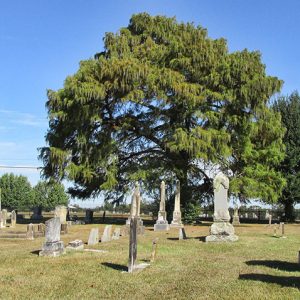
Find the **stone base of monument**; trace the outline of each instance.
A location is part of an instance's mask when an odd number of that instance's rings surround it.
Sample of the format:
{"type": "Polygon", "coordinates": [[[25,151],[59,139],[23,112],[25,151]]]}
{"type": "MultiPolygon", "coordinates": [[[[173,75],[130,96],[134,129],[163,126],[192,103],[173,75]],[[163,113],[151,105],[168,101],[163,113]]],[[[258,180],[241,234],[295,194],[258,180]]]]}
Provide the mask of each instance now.
{"type": "Polygon", "coordinates": [[[234,229],[233,225],[228,222],[215,222],[211,225],[210,230],[210,235],[206,237],[205,241],[208,242],[234,242],[238,240],[238,236],[234,234],[234,229]]]}
{"type": "Polygon", "coordinates": [[[44,243],[42,250],[39,252],[39,256],[47,256],[56,257],[61,255],[65,253],[65,250],[63,241],[59,241],[55,242],[48,242],[44,243]]]}
{"type": "Polygon", "coordinates": [[[167,231],[171,228],[170,227],[167,221],[158,221],[154,226],[154,231],[167,231]]]}
{"type": "Polygon", "coordinates": [[[235,225],[240,225],[239,217],[233,217],[232,225],[237,226],[235,225]]]}
{"type": "Polygon", "coordinates": [[[171,227],[169,228],[181,228],[185,226],[181,223],[176,223],[174,222],[173,224],[173,220],[172,222],[169,226],[171,227]]]}

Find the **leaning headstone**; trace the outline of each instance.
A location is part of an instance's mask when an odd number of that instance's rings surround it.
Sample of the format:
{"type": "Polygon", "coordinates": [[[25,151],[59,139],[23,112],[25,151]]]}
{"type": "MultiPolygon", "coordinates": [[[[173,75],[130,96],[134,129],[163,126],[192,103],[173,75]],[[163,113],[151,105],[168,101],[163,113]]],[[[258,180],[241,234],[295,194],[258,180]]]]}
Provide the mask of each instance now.
{"type": "Polygon", "coordinates": [[[115,228],[115,229],[112,236],[112,240],[118,240],[120,237],[121,233],[121,229],[122,228],[119,227],[115,228]]]}
{"type": "Polygon", "coordinates": [[[90,232],[89,238],[88,241],[88,245],[95,245],[99,243],[99,229],[97,228],[92,228],[90,232]]]}
{"type": "Polygon", "coordinates": [[[93,222],[93,210],[89,209],[87,209],[86,212],[85,219],[85,223],[88,224],[92,224],[93,222]]]}
{"type": "Polygon", "coordinates": [[[230,217],[228,208],[228,198],[229,180],[226,175],[221,172],[214,178],[213,184],[214,190],[214,222],[210,228],[210,235],[206,237],[206,242],[220,242],[224,241],[233,242],[238,240],[238,236],[234,235],[234,228],[230,222],[230,217]]]}
{"type": "Polygon", "coordinates": [[[51,256],[55,257],[65,253],[64,244],[60,239],[60,229],[61,227],[60,218],[56,217],[49,220],[45,222],[46,227],[45,232],[45,236],[46,240],[43,246],[42,251],[39,252],[39,256],[51,256]]]}
{"type": "Polygon", "coordinates": [[[179,228],[179,240],[187,239],[186,233],[184,228],[182,227],[183,228],[179,228]]]}
{"type": "Polygon", "coordinates": [[[235,225],[240,225],[240,222],[238,213],[238,209],[237,206],[234,210],[233,221],[232,220],[232,225],[237,226],[235,225]]]}
{"type": "Polygon", "coordinates": [[[34,240],[34,225],[31,223],[27,225],[27,229],[26,238],[30,240],[34,240]]]}
{"type": "Polygon", "coordinates": [[[69,242],[68,246],[65,248],[68,250],[73,250],[77,251],[84,250],[84,244],[82,240],[76,240],[69,242]]]}
{"type": "Polygon", "coordinates": [[[15,211],[13,210],[11,213],[11,222],[10,227],[14,228],[16,225],[17,216],[15,211]]]}
{"type": "Polygon", "coordinates": [[[55,207],[55,217],[59,217],[60,219],[61,224],[66,224],[67,208],[67,207],[63,205],[60,205],[55,207]]]}
{"type": "Polygon", "coordinates": [[[170,227],[175,228],[179,228],[183,226],[181,219],[180,201],[180,182],[178,179],[176,182],[175,200],[173,215],[173,219],[170,225],[170,227]]]}
{"type": "Polygon", "coordinates": [[[165,207],[165,182],[163,181],[161,182],[160,191],[161,189],[160,196],[160,207],[158,215],[158,218],[155,225],[154,226],[154,231],[168,231],[169,229],[169,225],[167,221],[167,217],[165,207]]]}
{"type": "Polygon", "coordinates": [[[112,225],[106,225],[104,229],[103,233],[101,237],[101,242],[106,242],[111,241],[112,227],[112,225]]]}

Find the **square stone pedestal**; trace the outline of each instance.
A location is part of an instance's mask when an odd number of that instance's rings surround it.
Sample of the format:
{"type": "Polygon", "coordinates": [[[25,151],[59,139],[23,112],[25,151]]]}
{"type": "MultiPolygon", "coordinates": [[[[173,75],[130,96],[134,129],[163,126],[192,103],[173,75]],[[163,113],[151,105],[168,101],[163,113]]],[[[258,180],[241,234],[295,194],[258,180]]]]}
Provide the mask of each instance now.
{"type": "Polygon", "coordinates": [[[63,241],[58,241],[56,242],[45,242],[42,249],[39,253],[39,256],[45,256],[56,257],[61,255],[65,253],[64,245],[63,241]]]}
{"type": "Polygon", "coordinates": [[[154,226],[154,231],[168,231],[170,228],[169,224],[166,222],[158,222],[160,223],[156,223],[154,226]]]}
{"type": "Polygon", "coordinates": [[[234,227],[228,222],[224,222],[220,221],[222,222],[215,222],[211,225],[210,230],[210,235],[206,237],[205,241],[208,242],[234,242],[238,240],[238,235],[237,237],[234,233],[234,227]]]}

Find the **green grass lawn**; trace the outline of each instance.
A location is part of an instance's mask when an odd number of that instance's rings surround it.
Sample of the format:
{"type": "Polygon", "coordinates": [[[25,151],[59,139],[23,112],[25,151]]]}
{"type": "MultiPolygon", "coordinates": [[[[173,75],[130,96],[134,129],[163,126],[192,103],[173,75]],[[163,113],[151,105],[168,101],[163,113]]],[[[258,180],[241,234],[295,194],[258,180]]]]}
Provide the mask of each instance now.
{"type": "MultiPolygon", "coordinates": [[[[156,262],[142,272],[133,274],[121,273],[127,269],[128,251],[128,237],[122,237],[118,240],[98,245],[92,248],[108,250],[108,253],[74,252],[55,258],[40,257],[36,254],[41,248],[44,238],[38,238],[33,241],[12,239],[0,239],[0,299],[300,299],[300,265],[298,265],[298,252],[300,248],[300,225],[286,225],[286,239],[273,237],[273,230],[265,225],[242,225],[235,228],[240,240],[236,243],[208,244],[203,241],[209,230],[208,223],[201,226],[186,226],[187,240],[178,240],[178,230],[158,233],[153,231],[151,227],[147,228],[145,235],[139,237],[138,258],[141,263],[150,259],[153,238],[159,237],[156,262]]],[[[91,228],[98,227],[103,231],[104,225],[77,225],[70,227],[69,234],[61,236],[65,244],[74,239],[81,239],[86,243],[91,228]]],[[[26,225],[17,225],[15,231],[25,230],[26,225]]]]}

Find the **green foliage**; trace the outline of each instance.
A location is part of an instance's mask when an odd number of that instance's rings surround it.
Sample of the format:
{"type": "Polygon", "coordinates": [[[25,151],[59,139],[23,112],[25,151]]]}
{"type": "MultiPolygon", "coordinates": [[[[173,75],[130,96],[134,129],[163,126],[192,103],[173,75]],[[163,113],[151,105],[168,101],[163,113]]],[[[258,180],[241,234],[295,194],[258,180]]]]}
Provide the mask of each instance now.
{"type": "Polygon", "coordinates": [[[196,222],[199,217],[200,213],[201,215],[201,210],[200,206],[195,204],[189,203],[188,203],[185,208],[183,212],[183,222],[186,224],[191,224],[196,222]]]}
{"type": "Polygon", "coordinates": [[[32,203],[32,207],[33,206],[39,207],[45,210],[50,210],[54,208],[58,205],[68,205],[69,198],[65,191],[64,187],[62,184],[58,183],[50,183],[43,181],[41,181],[37,183],[37,185],[33,188],[35,197],[33,198],[36,200],[32,203]]]}
{"type": "Polygon", "coordinates": [[[283,140],[286,146],[285,157],[277,169],[282,172],[286,180],[287,184],[283,191],[282,195],[279,202],[285,206],[285,216],[287,221],[294,221],[294,216],[293,207],[296,203],[300,203],[300,141],[299,137],[300,127],[300,97],[298,93],[294,91],[290,96],[284,97],[280,97],[274,104],[274,110],[280,113],[282,122],[286,129],[285,135],[283,140]]]}
{"type": "Polygon", "coordinates": [[[20,209],[29,208],[34,200],[34,196],[32,188],[26,176],[19,175],[15,175],[11,173],[10,174],[6,173],[0,177],[1,199],[1,203],[2,207],[10,210],[15,209],[20,209]]]}
{"type": "Polygon", "coordinates": [[[242,198],[256,197],[268,202],[276,201],[284,184],[281,174],[274,169],[283,157],[282,137],[283,133],[278,117],[268,108],[268,101],[272,95],[280,90],[282,82],[275,77],[267,76],[259,53],[246,50],[229,53],[225,39],[210,39],[205,28],[188,23],[178,23],[175,19],[160,16],[152,17],[146,13],[133,15],[127,28],[121,28],[117,34],[107,33],[104,39],[105,49],[93,59],[82,61],[76,74],[67,78],[63,88],[57,91],[49,90],[47,106],[50,122],[46,137],[49,147],[42,148],[40,156],[44,163],[44,176],[72,180],[75,186],[70,191],[72,195],[83,198],[97,195],[104,191],[107,199],[120,203],[128,190],[129,183],[139,179],[144,182],[146,190],[151,192],[160,185],[161,178],[170,183],[179,178],[181,184],[182,204],[195,203],[200,199],[209,198],[212,193],[212,183],[207,169],[217,166],[232,176],[232,192],[239,194],[242,198]]]}

